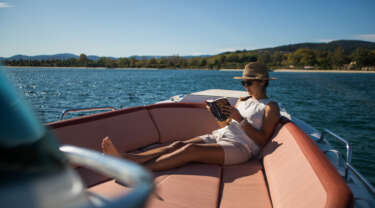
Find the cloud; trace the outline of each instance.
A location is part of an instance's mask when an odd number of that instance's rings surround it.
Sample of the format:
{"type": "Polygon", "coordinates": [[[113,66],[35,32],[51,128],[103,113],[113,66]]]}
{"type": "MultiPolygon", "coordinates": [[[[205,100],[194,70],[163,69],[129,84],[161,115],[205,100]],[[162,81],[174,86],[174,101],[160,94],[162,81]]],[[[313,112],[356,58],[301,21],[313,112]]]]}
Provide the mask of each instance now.
{"type": "Polygon", "coordinates": [[[226,52],[232,52],[240,50],[240,51],[245,50],[250,50],[252,49],[238,48],[221,48],[217,49],[211,49],[207,50],[204,52],[200,51],[196,51],[188,53],[184,53],[187,55],[199,56],[200,55],[211,55],[215,54],[214,55],[226,52]]]}
{"type": "Polygon", "coordinates": [[[361,40],[370,41],[375,42],[375,34],[361,34],[359,35],[358,35],[355,37],[361,40]]]}
{"type": "Polygon", "coordinates": [[[318,42],[322,42],[327,43],[334,41],[333,39],[321,39],[319,40],[318,41],[318,42]]]}
{"type": "Polygon", "coordinates": [[[224,48],[216,50],[220,53],[224,52],[233,51],[239,50],[240,49],[232,48],[224,48]]]}
{"type": "Polygon", "coordinates": [[[251,50],[254,48],[247,48],[241,47],[243,48],[226,48],[218,49],[215,51],[219,53],[230,52],[238,51],[247,50],[251,50]]]}
{"type": "Polygon", "coordinates": [[[7,8],[14,7],[8,3],[4,2],[0,2],[0,8],[7,8]]]}

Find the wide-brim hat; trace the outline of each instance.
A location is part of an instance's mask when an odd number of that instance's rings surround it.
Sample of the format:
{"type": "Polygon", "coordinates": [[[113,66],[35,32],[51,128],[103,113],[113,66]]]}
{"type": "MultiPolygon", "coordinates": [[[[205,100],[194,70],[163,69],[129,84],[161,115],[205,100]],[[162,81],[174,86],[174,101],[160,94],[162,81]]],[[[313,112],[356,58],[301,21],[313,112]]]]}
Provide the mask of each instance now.
{"type": "Polygon", "coordinates": [[[268,69],[264,64],[257,62],[253,62],[246,64],[241,77],[233,77],[234,79],[253,80],[274,80],[277,78],[269,77],[268,70],[268,69]]]}

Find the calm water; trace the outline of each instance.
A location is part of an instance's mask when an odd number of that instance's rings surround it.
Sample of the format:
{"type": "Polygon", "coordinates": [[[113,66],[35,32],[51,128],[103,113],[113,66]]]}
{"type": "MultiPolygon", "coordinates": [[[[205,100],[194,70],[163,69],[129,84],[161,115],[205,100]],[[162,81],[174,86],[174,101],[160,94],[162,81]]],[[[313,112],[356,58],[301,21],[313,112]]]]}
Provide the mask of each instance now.
{"type": "MultiPolygon", "coordinates": [[[[73,69],[5,68],[9,77],[25,95],[43,122],[49,122],[58,120],[60,114],[64,109],[103,106],[112,106],[118,108],[151,104],[161,100],[168,100],[171,96],[209,89],[229,89],[238,90],[242,89],[239,81],[231,78],[241,74],[241,72],[233,72],[194,70],[119,70],[97,69],[73,69]]],[[[272,76],[279,79],[271,82],[268,91],[269,96],[280,102],[289,113],[305,121],[320,130],[327,128],[350,141],[353,148],[353,164],[375,185],[375,121],[375,74],[318,73],[289,73],[273,72],[272,76]]]]}

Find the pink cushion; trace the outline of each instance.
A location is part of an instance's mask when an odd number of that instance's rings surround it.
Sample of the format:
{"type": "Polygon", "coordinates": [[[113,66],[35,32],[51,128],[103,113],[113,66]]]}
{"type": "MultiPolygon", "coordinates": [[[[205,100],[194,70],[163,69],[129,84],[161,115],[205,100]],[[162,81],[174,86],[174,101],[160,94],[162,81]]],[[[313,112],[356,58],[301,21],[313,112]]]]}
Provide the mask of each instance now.
{"type": "Polygon", "coordinates": [[[131,191],[131,189],[125,186],[119,184],[114,180],[110,180],[110,181],[102,183],[98,185],[92,187],[88,189],[88,191],[99,195],[109,199],[115,199],[119,197],[123,196],[127,193],[131,191]]]}
{"type": "Polygon", "coordinates": [[[160,104],[152,105],[147,107],[159,131],[160,135],[160,143],[164,143],[176,140],[184,140],[199,136],[205,134],[209,133],[218,128],[219,128],[214,118],[209,111],[205,109],[203,104],[173,103],[169,103],[165,104],[160,104]]]}
{"type": "MultiPolygon", "coordinates": [[[[101,151],[101,142],[104,137],[109,136],[113,142],[121,152],[124,152],[132,150],[158,142],[158,132],[147,110],[143,107],[134,107],[136,108],[131,108],[87,116],[52,123],[48,124],[52,131],[56,135],[58,140],[63,144],[69,144],[99,151],[101,151]]],[[[106,177],[85,168],[78,168],[77,170],[88,187],[109,179],[106,177]]]]}
{"type": "Polygon", "coordinates": [[[127,151],[134,150],[141,147],[158,142],[158,132],[147,110],[143,107],[137,107],[88,116],[53,123],[49,124],[61,143],[75,145],[101,151],[100,145],[103,138],[109,136],[113,142],[118,148],[121,151],[127,151]]]}
{"type": "Polygon", "coordinates": [[[353,197],[351,192],[341,177],[319,148],[305,133],[292,123],[288,123],[283,126],[272,140],[264,147],[263,152],[264,157],[263,161],[265,173],[266,174],[273,205],[275,207],[347,207],[351,206],[353,197]]]}
{"type": "MultiPolygon", "coordinates": [[[[195,207],[216,208],[218,204],[219,189],[220,185],[221,170],[220,166],[203,164],[190,164],[183,167],[173,170],[156,173],[155,182],[156,187],[155,194],[152,195],[147,207],[176,207],[174,208],[183,207],[195,207]]],[[[90,188],[89,191],[96,193],[109,198],[115,198],[127,193],[129,189],[117,183],[112,180],[90,188]]]]}
{"type": "Polygon", "coordinates": [[[223,186],[221,204],[220,208],[239,208],[246,207],[250,208],[255,207],[263,208],[272,207],[267,188],[267,185],[263,174],[262,167],[259,161],[255,159],[250,161],[243,164],[236,165],[223,167],[223,186]]]}

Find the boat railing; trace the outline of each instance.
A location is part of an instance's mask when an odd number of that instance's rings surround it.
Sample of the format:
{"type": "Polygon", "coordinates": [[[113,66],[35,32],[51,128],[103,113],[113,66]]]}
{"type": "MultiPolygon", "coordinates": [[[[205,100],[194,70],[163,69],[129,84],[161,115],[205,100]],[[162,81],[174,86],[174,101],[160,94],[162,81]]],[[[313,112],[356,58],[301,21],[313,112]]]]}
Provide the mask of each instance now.
{"type": "Polygon", "coordinates": [[[346,157],[345,172],[345,176],[344,176],[346,180],[348,179],[348,175],[349,167],[348,167],[351,163],[352,152],[350,144],[347,140],[339,136],[331,131],[327,129],[324,129],[319,140],[319,141],[325,139],[325,134],[330,134],[334,138],[339,141],[345,144],[346,146],[346,157]]]}
{"type": "MultiPolygon", "coordinates": [[[[119,199],[112,203],[120,203],[116,205],[126,204],[130,207],[141,207],[145,202],[153,190],[153,178],[149,172],[141,166],[129,161],[113,157],[91,150],[79,147],[68,145],[64,145],[59,148],[66,156],[71,163],[91,169],[109,177],[116,179],[120,183],[132,188],[125,197],[119,199]]],[[[101,206],[111,202],[103,197],[94,195],[96,199],[92,201],[101,206]]]]}
{"type": "Polygon", "coordinates": [[[89,108],[83,108],[67,109],[63,110],[60,117],[60,120],[64,120],[65,116],[69,113],[85,112],[96,111],[112,110],[111,111],[117,110],[113,107],[93,107],[89,108]]]}
{"type": "Polygon", "coordinates": [[[375,190],[374,186],[371,185],[371,183],[369,183],[365,177],[350,164],[348,164],[349,169],[364,183],[373,195],[375,195],[375,190]]]}
{"type": "MultiPolygon", "coordinates": [[[[347,182],[349,178],[349,171],[353,173],[353,174],[357,176],[373,195],[375,195],[375,189],[373,185],[357,170],[353,167],[351,163],[352,153],[352,149],[350,143],[345,139],[339,136],[331,131],[327,129],[324,129],[321,135],[321,136],[317,142],[321,142],[326,139],[325,135],[328,134],[332,136],[338,141],[343,142],[346,146],[346,154],[345,169],[345,173],[344,177],[347,182]]],[[[326,152],[333,152],[337,154],[338,157],[340,153],[340,152],[336,150],[329,150],[326,152]]]]}

